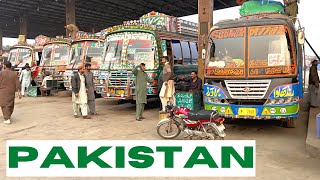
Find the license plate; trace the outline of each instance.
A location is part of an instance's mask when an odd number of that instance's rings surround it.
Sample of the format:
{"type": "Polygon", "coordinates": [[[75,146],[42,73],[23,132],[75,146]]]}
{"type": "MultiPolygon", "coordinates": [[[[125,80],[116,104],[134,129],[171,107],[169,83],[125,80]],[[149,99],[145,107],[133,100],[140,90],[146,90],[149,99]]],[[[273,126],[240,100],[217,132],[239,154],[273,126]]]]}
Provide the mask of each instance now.
{"type": "Polygon", "coordinates": [[[221,132],[225,130],[225,126],[222,124],[218,126],[217,125],[217,129],[220,131],[218,132],[221,132]]]}
{"type": "Polygon", "coordinates": [[[256,109],[254,108],[239,108],[238,112],[239,116],[256,116],[256,109]]]}

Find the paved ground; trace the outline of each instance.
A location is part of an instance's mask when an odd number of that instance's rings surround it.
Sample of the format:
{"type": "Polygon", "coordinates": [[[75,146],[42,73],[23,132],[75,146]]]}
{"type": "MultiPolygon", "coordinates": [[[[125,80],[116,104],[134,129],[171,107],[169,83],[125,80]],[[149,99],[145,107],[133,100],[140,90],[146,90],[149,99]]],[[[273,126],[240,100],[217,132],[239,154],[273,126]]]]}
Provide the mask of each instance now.
{"type": "MultiPolygon", "coordinates": [[[[0,179],[20,179],[18,178],[5,178],[5,141],[15,139],[24,140],[53,140],[58,139],[69,140],[88,139],[92,140],[97,139],[115,139],[119,140],[130,139],[138,140],[143,139],[153,140],[160,139],[156,133],[155,129],[158,119],[158,108],[148,108],[145,113],[147,119],[141,123],[134,120],[135,111],[135,107],[130,104],[117,105],[114,101],[106,101],[100,98],[97,102],[97,108],[100,115],[91,120],[74,119],[72,113],[71,98],[65,98],[53,97],[45,98],[40,97],[38,98],[26,98],[16,101],[16,108],[12,119],[14,124],[8,125],[0,124],[0,179]]],[[[278,122],[254,121],[241,121],[226,125],[227,140],[257,140],[257,177],[252,179],[292,180],[295,179],[312,180],[316,180],[320,179],[320,160],[311,158],[306,155],[305,146],[306,132],[308,113],[304,108],[298,123],[298,127],[294,129],[288,129],[280,127],[278,122]]],[[[122,178],[50,178],[53,179],[120,179],[122,178]]],[[[194,180],[196,178],[141,178],[144,179],[190,179],[194,180]]],[[[23,180],[40,179],[46,178],[19,178],[23,180]]],[[[225,178],[228,179],[249,179],[247,178],[225,178]]],[[[209,179],[225,179],[223,178],[206,178],[209,179]]]]}

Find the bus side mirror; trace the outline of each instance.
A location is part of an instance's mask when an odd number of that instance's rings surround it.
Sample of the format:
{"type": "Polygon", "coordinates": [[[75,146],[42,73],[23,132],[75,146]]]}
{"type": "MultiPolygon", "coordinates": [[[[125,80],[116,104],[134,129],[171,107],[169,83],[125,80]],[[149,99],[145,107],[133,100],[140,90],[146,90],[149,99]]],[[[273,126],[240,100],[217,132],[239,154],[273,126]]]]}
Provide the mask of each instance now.
{"type": "Polygon", "coordinates": [[[206,50],[204,49],[202,49],[202,59],[205,59],[206,57],[206,50]]]}
{"type": "Polygon", "coordinates": [[[299,30],[298,33],[298,42],[301,46],[302,45],[305,43],[305,35],[304,31],[299,30]]]}

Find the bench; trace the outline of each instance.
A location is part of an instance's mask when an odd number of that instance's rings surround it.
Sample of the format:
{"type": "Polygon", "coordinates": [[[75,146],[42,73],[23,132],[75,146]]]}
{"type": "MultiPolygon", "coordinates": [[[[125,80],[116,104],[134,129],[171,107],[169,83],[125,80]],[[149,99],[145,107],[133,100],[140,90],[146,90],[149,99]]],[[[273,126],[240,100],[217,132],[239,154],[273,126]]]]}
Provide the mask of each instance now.
{"type": "Polygon", "coordinates": [[[49,96],[51,91],[52,90],[57,89],[59,88],[58,84],[58,80],[47,80],[46,83],[46,88],[42,87],[40,87],[41,95],[44,96],[49,96]]]}

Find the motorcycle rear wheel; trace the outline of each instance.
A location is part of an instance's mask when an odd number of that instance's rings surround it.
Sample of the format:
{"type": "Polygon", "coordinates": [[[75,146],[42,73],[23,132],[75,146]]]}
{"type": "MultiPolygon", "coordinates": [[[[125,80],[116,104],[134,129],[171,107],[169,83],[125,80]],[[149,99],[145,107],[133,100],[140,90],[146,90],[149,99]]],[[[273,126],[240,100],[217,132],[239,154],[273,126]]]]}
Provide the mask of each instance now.
{"type": "Polygon", "coordinates": [[[157,132],[159,136],[165,139],[173,139],[177,137],[181,132],[181,129],[179,128],[179,124],[174,121],[170,121],[168,122],[164,122],[158,125],[157,128],[157,132]],[[165,131],[163,132],[162,133],[161,128],[164,128],[165,131]],[[169,134],[170,132],[170,136],[169,134]],[[165,134],[166,133],[168,134],[165,134]]]}

